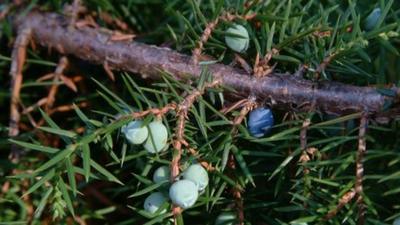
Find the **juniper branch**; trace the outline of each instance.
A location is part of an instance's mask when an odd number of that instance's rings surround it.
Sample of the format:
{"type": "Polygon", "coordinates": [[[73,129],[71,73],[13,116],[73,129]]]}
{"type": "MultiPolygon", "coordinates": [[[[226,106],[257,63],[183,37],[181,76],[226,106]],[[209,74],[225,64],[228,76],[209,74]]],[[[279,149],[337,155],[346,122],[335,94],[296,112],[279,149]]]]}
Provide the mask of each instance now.
{"type": "MultiPolygon", "coordinates": [[[[184,55],[170,49],[147,45],[142,43],[134,42],[112,41],[112,32],[105,32],[99,28],[82,27],[78,29],[68,29],[68,19],[58,14],[33,12],[24,17],[20,17],[15,20],[15,25],[19,31],[27,27],[31,28],[33,40],[43,46],[53,48],[63,54],[70,54],[93,63],[101,65],[107,64],[110,69],[128,71],[141,74],[142,78],[160,79],[160,71],[166,71],[179,80],[194,79],[199,77],[202,69],[201,65],[193,64],[190,56],[184,55]]],[[[213,74],[216,79],[222,79],[222,85],[231,88],[226,91],[233,98],[246,98],[252,95],[256,96],[258,101],[269,103],[272,107],[288,110],[309,111],[314,99],[317,111],[338,115],[344,115],[355,112],[366,111],[372,114],[382,112],[387,102],[398,103],[400,92],[398,88],[392,88],[394,96],[382,94],[372,87],[359,87],[336,82],[324,81],[317,83],[287,73],[283,74],[273,73],[261,79],[256,79],[243,71],[229,66],[217,63],[208,66],[209,71],[213,74]]],[[[400,112],[398,105],[394,106],[397,117],[400,112]]],[[[393,117],[393,113],[384,115],[393,117]]]]}

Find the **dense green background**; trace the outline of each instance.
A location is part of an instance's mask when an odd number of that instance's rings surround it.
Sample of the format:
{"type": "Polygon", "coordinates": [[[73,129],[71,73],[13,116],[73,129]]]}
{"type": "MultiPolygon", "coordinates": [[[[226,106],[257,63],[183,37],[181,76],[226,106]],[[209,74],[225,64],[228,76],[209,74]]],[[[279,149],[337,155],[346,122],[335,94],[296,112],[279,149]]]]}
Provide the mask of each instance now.
{"type": "MultiPolygon", "coordinates": [[[[64,152],[70,150],[67,144],[89,141],[92,161],[91,178],[86,183],[83,175],[82,148],[78,147],[67,157],[58,158],[51,154],[26,149],[26,153],[18,164],[11,164],[7,158],[11,146],[7,136],[9,114],[9,72],[12,44],[16,35],[11,26],[13,15],[35,9],[63,13],[63,6],[71,2],[57,0],[45,1],[25,1],[11,9],[7,17],[0,22],[0,164],[0,185],[10,181],[9,191],[0,193],[0,224],[69,224],[73,221],[71,211],[89,224],[144,224],[165,217],[161,224],[170,224],[170,217],[163,215],[154,220],[142,212],[143,200],[149,193],[133,198],[127,197],[151,186],[152,172],[161,165],[168,164],[171,157],[170,151],[155,157],[147,154],[141,147],[127,145],[117,130],[124,122],[115,124],[109,119],[127,107],[136,110],[162,106],[172,101],[181,102],[180,94],[194,88],[170,79],[168,75],[160,83],[151,83],[131,74],[118,72],[113,83],[101,68],[71,57],[72,69],[65,74],[70,77],[83,74],[84,80],[79,82],[77,94],[62,85],[57,95],[56,106],[84,102],[90,105],[81,110],[94,122],[73,111],[53,114],[45,126],[53,126],[51,120],[64,130],[73,130],[82,126],[86,128],[85,133],[63,140],[57,135],[49,135],[47,144],[64,152]],[[31,174],[43,165],[51,165],[46,170],[31,174]],[[45,209],[32,214],[29,207],[45,209]],[[29,201],[20,197],[30,190],[29,201]],[[76,184],[71,183],[71,175],[76,174],[76,184]],[[101,131],[102,135],[92,135],[94,130],[101,131]],[[121,181],[124,185],[109,181],[121,181]]],[[[313,70],[329,55],[338,54],[323,73],[321,79],[333,80],[361,86],[374,85],[381,87],[400,84],[399,30],[400,2],[392,0],[371,1],[297,0],[261,1],[244,8],[245,1],[147,0],[116,1],[106,0],[84,0],[84,4],[100,26],[118,29],[114,24],[108,24],[97,16],[102,11],[126,23],[137,36],[137,41],[170,47],[184,53],[190,54],[207,24],[226,10],[234,14],[258,13],[256,19],[250,22],[235,20],[248,29],[251,41],[249,50],[241,56],[252,66],[257,52],[264,55],[273,48],[280,48],[280,54],[273,57],[272,63],[277,63],[276,71],[293,73],[305,63],[310,69],[305,76],[312,80],[314,76],[313,70]],[[365,31],[365,18],[376,7],[383,10],[373,30],[365,31]],[[320,37],[314,34],[328,30],[331,35],[320,37]]],[[[304,221],[310,224],[357,224],[357,206],[354,200],[344,207],[332,220],[321,222],[326,213],[335,207],[340,197],[354,185],[358,127],[357,115],[334,117],[319,113],[299,114],[274,110],[276,125],[268,136],[258,139],[250,137],[243,123],[236,137],[230,138],[230,122],[238,112],[223,115],[216,112],[223,107],[218,90],[211,90],[192,108],[186,131],[190,144],[197,147],[202,157],[221,170],[228,152],[232,152],[238,161],[237,168],[230,177],[221,172],[210,173],[210,185],[194,207],[182,213],[185,224],[213,224],[217,214],[232,208],[234,201],[229,191],[235,184],[244,188],[243,196],[246,224],[289,224],[295,221],[304,221]],[[312,117],[312,125],[308,134],[309,145],[319,150],[308,164],[299,163],[300,148],[299,133],[303,118],[312,117]],[[311,170],[307,177],[302,173],[304,165],[311,170]],[[250,182],[254,178],[255,188],[250,182]]],[[[367,154],[364,161],[365,172],[364,183],[367,224],[391,224],[394,218],[400,216],[400,145],[399,120],[382,126],[371,120],[367,139],[367,154]]],[[[21,99],[25,106],[31,105],[46,95],[51,82],[37,82],[38,78],[53,71],[60,57],[56,52],[40,48],[29,48],[21,99]]],[[[233,52],[224,44],[224,32],[230,24],[222,21],[213,33],[203,52],[226,64],[233,62],[233,52]]],[[[39,144],[38,133],[24,116],[21,123],[28,125],[17,140],[39,144]]],[[[172,135],[176,120],[172,112],[163,119],[172,135]]],[[[44,116],[36,109],[31,115],[38,120],[44,116]]],[[[0,2],[0,9],[11,5],[12,1],[0,2]]],[[[185,154],[182,163],[189,163],[193,158],[185,154]]],[[[61,134],[58,128],[51,131],[61,134]]]]}

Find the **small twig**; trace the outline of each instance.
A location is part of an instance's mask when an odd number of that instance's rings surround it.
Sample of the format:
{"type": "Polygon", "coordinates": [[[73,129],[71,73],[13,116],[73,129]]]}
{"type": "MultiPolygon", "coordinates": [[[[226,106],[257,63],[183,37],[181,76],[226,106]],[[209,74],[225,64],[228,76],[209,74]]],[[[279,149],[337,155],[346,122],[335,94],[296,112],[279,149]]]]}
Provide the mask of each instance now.
{"type": "MultiPolygon", "coordinates": [[[[47,113],[50,116],[54,114],[54,113],[63,112],[67,112],[75,109],[73,104],[68,104],[66,105],[61,105],[50,109],[47,113]]],[[[87,107],[88,106],[88,102],[81,102],[76,105],[81,108],[83,107],[87,107]]],[[[42,126],[45,122],[44,118],[42,118],[37,124],[38,127],[42,126]]]]}
{"type": "Polygon", "coordinates": [[[197,43],[197,45],[195,49],[193,50],[192,55],[193,53],[192,59],[194,64],[198,64],[199,60],[201,56],[201,53],[203,49],[204,44],[207,42],[210,37],[213,30],[214,30],[218,23],[220,19],[220,16],[213,21],[207,24],[200,39],[197,43]]]}
{"type": "Polygon", "coordinates": [[[107,61],[105,61],[103,65],[103,67],[105,71],[109,78],[113,81],[115,81],[115,77],[114,74],[110,68],[107,61]]]}
{"type": "Polygon", "coordinates": [[[357,224],[359,225],[363,225],[365,222],[365,207],[363,199],[363,183],[362,185],[364,172],[363,162],[363,158],[366,151],[366,132],[368,124],[368,115],[365,111],[363,113],[360,120],[359,134],[358,141],[358,149],[356,157],[356,174],[355,191],[357,196],[358,212],[358,220],[357,224]]]}
{"type": "MultiPolygon", "coordinates": [[[[210,83],[206,83],[203,87],[190,93],[176,108],[177,116],[177,120],[175,132],[175,137],[173,141],[173,146],[174,148],[173,153],[173,157],[171,161],[171,174],[170,178],[171,182],[175,181],[179,175],[179,169],[180,161],[182,153],[182,146],[188,146],[188,144],[184,137],[185,123],[188,117],[188,113],[190,109],[194,103],[197,99],[199,97],[203,95],[206,89],[215,87],[221,84],[221,80],[217,79],[210,83]]],[[[173,206],[172,211],[175,217],[183,211],[178,206],[173,206]]]]}
{"type": "Polygon", "coordinates": [[[239,225],[244,225],[244,217],[245,219],[244,212],[244,207],[241,190],[236,187],[233,187],[232,190],[232,194],[235,199],[236,208],[238,216],[239,221],[239,225]]]}
{"type": "Polygon", "coordinates": [[[75,27],[79,29],[85,28],[86,27],[99,28],[99,26],[96,22],[91,15],[85,15],[85,17],[84,18],[79,20],[75,23],[75,27]]]}
{"type": "MultiPolygon", "coordinates": [[[[49,110],[48,115],[49,113],[49,116],[57,112],[67,112],[73,110],[74,108],[73,104],[69,104],[65,105],[61,105],[53,108],[49,110]]],[[[88,102],[84,101],[85,102],[81,102],[76,105],[80,107],[80,108],[85,107],[87,107],[89,105],[88,102]]]]}
{"type": "Polygon", "coordinates": [[[60,59],[58,64],[55,70],[54,74],[53,83],[48,93],[46,105],[45,103],[45,111],[48,112],[53,106],[55,101],[55,97],[58,90],[59,85],[57,84],[58,82],[61,78],[62,74],[66,68],[68,64],[68,60],[65,56],[60,59]]]}
{"type": "Polygon", "coordinates": [[[218,24],[220,20],[227,21],[231,21],[238,18],[243,18],[241,19],[248,20],[253,19],[256,15],[257,14],[243,15],[245,16],[237,15],[233,15],[229,13],[225,12],[220,16],[218,17],[214,20],[207,24],[200,39],[197,43],[197,44],[196,48],[192,51],[192,60],[194,64],[198,64],[199,60],[201,57],[201,53],[203,49],[204,44],[206,43],[211,36],[212,33],[218,24]]]}
{"type": "Polygon", "coordinates": [[[76,215],[74,218],[75,221],[80,225],[87,225],[87,224],[84,218],[81,217],[76,215]]]}
{"type": "Polygon", "coordinates": [[[215,171],[216,168],[212,166],[212,164],[203,159],[200,158],[198,153],[197,150],[189,146],[188,143],[185,143],[185,147],[187,147],[188,153],[189,153],[197,158],[196,159],[200,165],[201,164],[207,171],[215,171]]]}
{"type": "Polygon", "coordinates": [[[118,31],[114,31],[112,35],[109,40],[110,41],[115,41],[113,42],[122,41],[130,42],[137,36],[134,34],[125,34],[118,31]]]}
{"type": "MultiPolygon", "coordinates": [[[[11,78],[11,84],[10,88],[11,96],[10,111],[9,134],[10,137],[14,137],[18,135],[19,131],[18,124],[20,120],[20,113],[18,107],[18,103],[20,100],[20,92],[23,78],[22,71],[26,58],[26,48],[29,43],[32,33],[31,28],[23,28],[19,33],[16,39],[12,53],[12,59],[10,72],[11,78]]],[[[11,151],[9,157],[12,162],[18,162],[21,153],[19,148],[15,144],[11,144],[11,151]]]]}
{"type": "Polygon", "coordinates": [[[356,193],[354,189],[352,188],[351,190],[346,193],[339,199],[339,203],[337,205],[335,209],[330,210],[324,218],[324,220],[329,220],[336,216],[337,213],[347,204],[354,198],[356,193]]]}
{"type": "MultiPolygon", "coordinates": [[[[307,132],[309,125],[310,127],[311,121],[309,117],[303,121],[303,123],[300,132],[300,145],[302,152],[302,154],[299,160],[301,163],[305,163],[309,161],[310,159],[310,158],[307,152],[307,132]]],[[[308,174],[309,173],[309,169],[304,165],[303,167],[303,171],[304,175],[308,174]]]]}
{"type": "Polygon", "coordinates": [[[68,81],[66,77],[63,77],[62,73],[66,68],[68,64],[68,61],[66,57],[62,57],[59,61],[54,73],[46,75],[40,78],[41,80],[53,78],[53,84],[52,84],[48,93],[47,97],[42,98],[39,100],[34,104],[26,108],[24,106],[23,108],[22,115],[27,115],[30,120],[33,127],[37,127],[37,124],[32,122],[33,120],[32,116],[30,115],[30,111],[31,112],[37,108],[44,106],[45,112],[49,114],[50,111],[53,106],[55,101],[55,97],[57,93],[59,84],[57,83],[61,80],[63,80],[64,84],[73,89],[74,87],[74,83],[72,87],[68,82],[72,82],[73,81],[68,81]]]}
{"type": "Polygon", "coordinates": [[[323,60],[323,61],[317,68],[315,72],[315,78],[318,80],[320,77],[320,75],[326,68],[337,55],[337,53],[333,53],[331,54],[323,60]]]}
{"type": "MultiPolygon", "coordinates": [[[[232,136],[235,136],[237,132],[238,128],[238,127],[243,121],[247,114],[257,106],[257,104],[254,97],[249,97],[251,98],[245,100],[247,101],[243,103],[242,102],[243,106],[238,116],[235,117],[232,124],[233,126],[231,133],[232,136]]],[[[231,191],[232,191],[232,194],[235,199],[236,208],[239,221],[239,225],[243,225],[244,223],[244,209],[242,196],[241,189],[237,187],[233,187],[231,191]]],[[[234,154],[230,153],[229,158],[228,167],[229,167],[231,171],[235,171],[236,166],[234,154]]]]}
{"type": "Polygon", "coordinates": [[[279,50],[274,48],[269,52],[260,60],[260,56],[259,53],[257,53],[255,61],[253,68],[253,75],[258,78],[266,76],[272,73],[277,64],[275,63],[274,65],[270,66],[269,63],[272,58],[273,55],[275,55],[279,54],[279,50]]]}
{"type": "Polygon", "coordinates": [[[175,133],[175,139],[173,142],[175,153],[173,158],[171,162],[171,181],[175,181],[175,180],[179,174],[179,161],[181,157],[182,151],[182,145],[186,145],[186,140],[185,142],[184,136],[185,122],[188,116],[188,112],[195,101],[199,97],[203,95],[206,89],[218,86],[221,82],[219,79],[214,81],[206,84],[199,90],[194,90],[190,95],[186,96],[184,100],[178,105],[176,110],[178,119],[177,118],[177,123],[175,133]]]}
{"type": "Polygon", "coordinates": [[[239,63],[241,68],[242,68],[249,74],[251,74],[253,70],[252,69],[250,65],[245,61],[245,59],[240,56],[241,55],[235,53],[234,56],[234,60],[239,63]]]}
{"type": "Polygon", "coordinates": [[[19,102],[22,110],[23,112],[22,114],[27,116],[30,123],[31,123],[32,127],[36,128],[37,127],[37,123],[31,114],[29,110],[28,112],[27,110],[22,102],[19,102]],[[24,113],[25,112],[27,113],[24,113]]]}
{"type": "Polygon", "coordinates": [[[32,105],[29,106],[23,109],[22,114],[23,115],[29,114],[30,113],[35,110],[35,109],[44,105],[48,102],[48,101],[47,97],[46,97],[39,99],[37,102],[32,105]]]}
{"type": "Polygon", "coordinates": [[[152,114],[160,118],[162,116],[170,111],[175,110],[177,109],[177,105],[174,103],[170,103],[161,108],[151,108],[144,111],[137,112],[133,112],[128,115],[121,116],[119,119],[125,119],[131,117],[137,119],[142,118],[150,114],[152,114]]]}
{"type": "Polygon", "coordinates": [[[256,101],[255,103],[255,98],[251,97],[248,99],[246,99],[246,101],[238,116],[234,118],[232,125],[233,125],[232,133],[233,135],[236,134],[237,130],[237,127],[242,123],[244,119],[250,111],[254,109],[257,105],[256,101]]]}
{"type": "Polygon", "coordinates": [[[123,31],[132,32],[128,24],[121,20],[117,18],[113,18],[113,16],[108,13],[103,11],[104,12],[100,12],[98,16],[99,16],[100,20],[101,19],[106,23],[110,25],[114,25],[119,29],[123,31]]]}
{"type": "Polygon", "coordinates": [[[244,99],[240,100],[234,103],[230,106],[229,107],[225,107],[219,111],[222,112],[220,113],[226,114],[236,109],[244,106],[248,101],[248,99],[244,99]]]}
{"type": "MultiPolygon", "coordinates": [[[[309,177],[308,174],[310,173],[310,169],[305,165],[310,159],[309,152],[313,154],[310,155],[312,156],[316,150],[316,148],[308,148],[307,139],[307,132],[309,127],[311,123],[311,115],[307,115],[306,119],[303,122],[300,132],[300,147],[302,151],[302,155],[301,155],[299,160],[303,165],[303,180],[304,184],[303,195],[305,196],[309,195],[310,183],[309,177]]],[[[313,112],[315,108],[315,99],[311,104],[311,105],[309,113],[313,112]]],[[[304,207],[307,207],[307,201],[304,201],[303,204],[304,207]]]]}

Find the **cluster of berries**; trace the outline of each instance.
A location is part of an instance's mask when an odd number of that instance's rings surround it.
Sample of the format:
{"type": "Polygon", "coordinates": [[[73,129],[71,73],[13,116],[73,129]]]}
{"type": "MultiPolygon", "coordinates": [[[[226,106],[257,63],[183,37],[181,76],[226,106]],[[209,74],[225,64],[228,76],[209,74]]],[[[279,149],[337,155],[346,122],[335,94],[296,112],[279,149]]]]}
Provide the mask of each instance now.
{"type": "MultiPolygon", "coordinates": [[[[162,166],[155,170],[153,177],[153,182],[157,184],[166,183],[159,186],[160,190],[149,195],[144,202],[144,209],[151,214],[165,213],[167,210],[166,206],[169,200],[175,205],[185,209],[192,207],[196,202],[199,196],[203,193],[209,182],[208,172],[199,164],[196,163],[189,166],[180,176],[178,180],[170,183],[170,168],[167,166],[162,166]]],[[[121,131],[129,143],[136,145],[142,144],[147,151],[152,154],[164,151],[168,148],[168,132],[166,127],[161,120],[156,120],[145,125],[142,120],[134,120],[121,128],[121,131]]],[[[250,112],[248,129],[251,135],[255,137],[260,137],[269,132],[274,122],[273,116],[271,110],[267,108],[259,108],[250,112]]],[[[236,221],[236,215],[231,212],[224,212],[217,217],[216,224],[230,224],[229,221],[236,221]]]]}
{"type": "MultiPolygon", "coordinates": [[[[172,184],[168,182],[170,178],[170,168],[166,166],[161,166],[154,172],[153,177],[153,183],[166,183],[166,185],[161,185],[160,191],[150,194],[145,200],[144,205],[144,209],[148,212],[152,214],[156,213],[164,204],[170,200],[173,204],[182,208],[187,209],[191,207],[195,204],[197,200],[199,195],[203,192],[209,183],[209,179],[207,171],[199,164],[192,164],[181,175],[179,180],[173,182],[172,184]]],[[[167,209],[163,209],[160,213],[165,213],[167,209]]]]}
{"type": "Polygon", "coordinates": [[[135,145],[142,144],[145,149],[150,153],[155,153],[163,151],[167,149],[168,133],[167,129],[161,120],[156,120],[150,123],[145,127],[142,120],[135,120],[121,128],[121,132],[123,133],[125,137],[128,142],[135,145]]]}

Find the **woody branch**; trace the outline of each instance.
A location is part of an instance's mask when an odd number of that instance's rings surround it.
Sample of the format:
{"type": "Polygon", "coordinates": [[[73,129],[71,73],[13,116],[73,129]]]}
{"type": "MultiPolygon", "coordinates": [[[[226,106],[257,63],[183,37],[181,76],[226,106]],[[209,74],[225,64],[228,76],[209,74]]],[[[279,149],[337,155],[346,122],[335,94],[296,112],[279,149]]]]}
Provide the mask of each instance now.
{"type": "MultiPolygon", "coordinates": [[[[101,65],[107,64],[110,69],[128,71],[140,74],[144,78],[159,79],[162,70],[168,72],[178,80],[197,79],[200,75],[202,66],[193,63],[192,58],[169,49],[152,46],[136,42],[116,41],[112,39],[112,34],[103,32],[99,29],[87,27],[82,27],[78,29],[68,29],[68,21],[65,17],[51,13],[35,13],[16,19],[15,25],[20,30],[25,27],[29,27],[32,31],[32,39],[43,46],[53,48],[63,54],[70,54],[93,63],[101,65]]],[[[372,87],[361,87],[328,81],[321,81],[317,84],[312,81],[288,74],[272,73],[268,76],[258,79],[241,70],[225,65],[216,63],[207,67],[216,79],[221,79],[223,86],[229,87],[226,91],[231,97],[242,99],[252,95],[257,96],[257,101],[273,103],[271,107],[275,108],[295,110],[305,112],[310,110],[311,104],[315,99],[315,110],[338,115],[343,115],[366,110],[372,114],[382,113],[385,103],[389,102],[398,103],[400,90],[393,88],[394,96],[384,95],[372,87]]],[[[399,107],[394,103],[395,109],[396,115],[400,114],[399,107]]]]}

